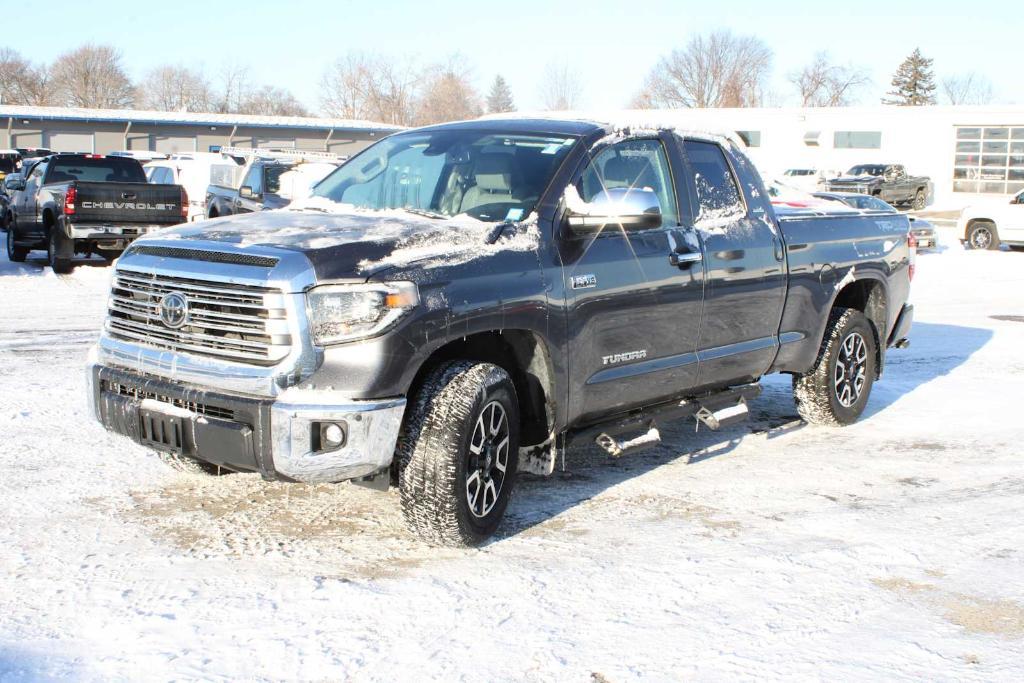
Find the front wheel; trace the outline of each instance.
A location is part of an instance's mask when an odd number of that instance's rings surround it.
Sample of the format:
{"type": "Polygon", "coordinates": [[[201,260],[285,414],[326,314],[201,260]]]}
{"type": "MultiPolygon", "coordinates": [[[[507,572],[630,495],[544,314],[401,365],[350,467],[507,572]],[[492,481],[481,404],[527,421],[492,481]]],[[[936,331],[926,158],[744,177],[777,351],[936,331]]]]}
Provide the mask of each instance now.
{"type": "Polygon", "coordinates": [[[968,231],[967,238],[967,244],[971,249],[986,250],[994,250],[998,249],[1000,244],[996,227],[993,223],[985,221],[978,221],[973,224],[968,231]]]}
{"type": "Polygon", "coordinates": [[[494,534],[502,519],[514,485],[518,461],[519,433],[519,409],[514,385],[506,370],[492,364],[469,361],[456,361],[441,365],[429,375],[411,404],[398,448],[399,486],[403,515],[410,530],[427,542],[450,546],[477,546],[494,534]]]}
{"type": "Polygon", "coordinates": [[[793,376],[793,390],[798,413],[809,423],[835,426],[851,424],[857,420],[866,406],[876,372],[877,345],[873,328],[863,313],[855,309],[835,308],[831,313],[816,364],[808,374],[793,376]]]}
{"type": "Polygon", "coordinates": [[[11,223],[8,228],[6,238],[6,246],[8,258],[11,262],[24,262],[27,256],[29,250],[24,247],[16,245],[17,230],[15,224],[11,223]]]}

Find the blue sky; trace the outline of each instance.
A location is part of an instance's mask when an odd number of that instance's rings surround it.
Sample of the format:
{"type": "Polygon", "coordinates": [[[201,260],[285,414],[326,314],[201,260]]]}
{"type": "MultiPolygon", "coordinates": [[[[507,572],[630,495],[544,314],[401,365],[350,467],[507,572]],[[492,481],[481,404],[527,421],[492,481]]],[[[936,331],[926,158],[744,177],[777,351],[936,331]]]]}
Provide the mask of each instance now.
{"type": "Polygon", "coordinates": [[[18,29],[6,31],[0,42],[37,61],[51,60],[59,50],[87,41],[110,43],[120,48],[133,78],[160,63],[179,63],[214,71],[230,60],[250,65],[253,80],[289,88],[311,108],[318,108],[318,83],[325,66],[349,49],[413,55],[419,63],[442,60],[456,50],[473,63],[477,86],[484,92],[497,72],[506,76],[519,108],[538,108],[537,82],[547,62],[567,63],[581,72],[585,85],[583,105],[594,108],[624,107],[658,57],[685,43],[690,34],[724,28],[761,37],[775,52],[773,84],[784,105],[794,103],[785,75],[810,60],[816,51],[827,49],[835,61],[866,67],[874,82],[864,93],[864,104],[877,103],[898,64],[915,46],[934,59],[937,76],[976,70],[991,80],[998,102],[1024,103],[1021,45],[1024,35],[1024,18],[1018,2],[988,1],[975,12],[962,0],[809,3],[788,1],[676,2],[658,0],[565,2],[547,0],[426,2],[422,0],[242,2],[132,0],[93,3],[53,1],[20,3],[4,12],[7,19],[16,19],[18,29]]]}

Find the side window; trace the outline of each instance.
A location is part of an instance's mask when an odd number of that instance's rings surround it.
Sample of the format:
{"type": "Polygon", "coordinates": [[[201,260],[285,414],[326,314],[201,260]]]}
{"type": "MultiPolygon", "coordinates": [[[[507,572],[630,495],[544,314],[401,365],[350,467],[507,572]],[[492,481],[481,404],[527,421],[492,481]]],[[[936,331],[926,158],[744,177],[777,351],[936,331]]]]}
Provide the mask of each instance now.
{"type": "Polygon", "coordinates": [[[601,151],[590,162],[577,184],[577,189],[583,201],[590,203],[600,192],[618,188],[646,189],[654,192],[658,198],[662,214],[662,226],[675,226],[680,224],[679,211],[667,157],[661,142],[653,139],[622,141],[601,151]]]}
{"type": "Polygon", "coordinates": [[[687,158],[693,170],[699,208],[698,221],[741,217],[747,213],[734,177],[719,145],[703,141],[685,140],[684,147],[687,158]]]}
{"type": "Polygon", "coordinates": [[[46,164],[40,163],[33,169],[29,177],[29,182],[34,182],[37,184],[41,183],[41,178],[45,170],[46,164]]]}
{"type": "Polygon", "coordinates": [[[263,194],[262,172],[264,168],[260,165],[255,165],[250,168],[241,185],[251,187],[253,194],[257,196],[263,194]]]}

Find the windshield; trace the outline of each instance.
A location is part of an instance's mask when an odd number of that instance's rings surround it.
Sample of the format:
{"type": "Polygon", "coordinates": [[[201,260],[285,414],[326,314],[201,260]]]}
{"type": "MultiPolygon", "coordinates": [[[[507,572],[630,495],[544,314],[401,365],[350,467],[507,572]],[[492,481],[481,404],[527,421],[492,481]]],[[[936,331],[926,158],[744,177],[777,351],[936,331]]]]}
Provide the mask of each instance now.
{"type": "Polygon", "coordinates": [[[57,157],[52,163],[48,172],[47,183],[74,181],[147,183],[142,165],[136,160],[124,157],[57,157]]]}
{"type": "Polygon", "coordinates": [[[534,207],[559,165],[576,141],[574,137],[515,134],[459,129],[443,129],[430,132],[412,132],[391,136],[372,146],[339,168],[316,186],[313,196],[372,210],[407,209],[448,217],[464,214],[486,222],[524,219],[534,207]]]}
{"type": "Polygon", "coordinates": [[[883,211],[896,211],[893,207],[882,200],[872,196],[865,195],[861,196],[849,197],[844,200],[849,205],[860,210],[883,211]]]}
{"type": "Polygon", "coordinates": [[[865,175],[876,176],[880,176],[884,175],[885,169],[885,165],[859,165],[851,168],[847,173],[847,175],[854,176],[861,176],[865,175]]]}

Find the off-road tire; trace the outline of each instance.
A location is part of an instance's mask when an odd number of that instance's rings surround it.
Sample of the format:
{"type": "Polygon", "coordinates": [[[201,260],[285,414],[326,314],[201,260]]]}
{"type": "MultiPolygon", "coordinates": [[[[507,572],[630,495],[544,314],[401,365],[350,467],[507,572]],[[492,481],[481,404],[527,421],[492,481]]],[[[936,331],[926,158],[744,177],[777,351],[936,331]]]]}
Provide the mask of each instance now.
{"type": "Polygon", "coordinates": [[[969,249],[995,250],[999,250],[1000,242],[995,224],[989,221],[977,221],[972,223],[967,232],[966,239],[966,244],[969,249]]]}
{"type": "Polygon", "coordinates": [[[397,448],[399,490],[403,515],[409,530],[430,544],[452,546],[476,546],[493,535],[502,519],[514,486],[518,461],[519,433],[519,408],[513,382],[505,370],[493,364],[470,361],[455,361],[440,365],[429,374],[411,402],[397,448]],[[489,512],[480,516],[470,511],[469,481],[478,458],[470,450],[470,442],[476,432],[478,421],[496,401],[504,411],[508,441],[505,451],[505,468],[500,487],[489,512]]]}
{"type": "Polygon", "coordinates": [[[47,240],[47,250],[48,262],[54,273],[61,274],[69,273],[73,270],[72,259],[62,258],[57,256],[61,240],[64,239],[62,234],[57,226],[52,226],[49,232],[47,240]]]}
{"type": "Polygon", "coordinates": [[[15,240],[17,236],[16,225],[13,223],[8,226],[6,238],[6,247],[8,259],[12,262],[24,262],[30,249],[25,247],[16,245],[15,240]]]}
{"type": "Polygon", "coordinates": [[[911,205],[914,210],[921,210],[925,208],[927,199],[925,191],[922,189],[918,189],[913,198],[911,205]]]}
{"type": "Polygon", "coordinates": [[[874,329],[863,313],[855,309],[835,308],[830,314],[823,341],[814,366],[806,375],[793,375],[793,391],[798,413],[807,422],[820,425],[843,426],[854,423],[862,413],[867,403],[876,373],[877,363],[877,343],[874,329]],[[840,401],[836,377],[838,360],[845,344],[855,334],[864,342],[863,381],[855,399],[849,407],[840,401]]]}
{"type": "Polygon", "coordinates": [[[158,457],[173,469],[180,472],[191,474],[214,476],[218,476],[231,473],[231,471],[215,465],[172,453],[157,451],[158,457]]]}

